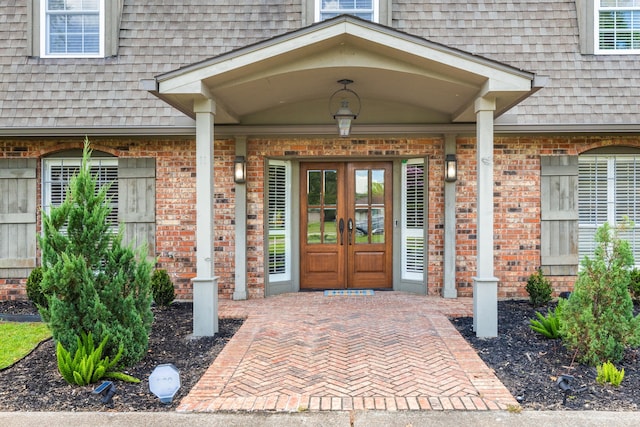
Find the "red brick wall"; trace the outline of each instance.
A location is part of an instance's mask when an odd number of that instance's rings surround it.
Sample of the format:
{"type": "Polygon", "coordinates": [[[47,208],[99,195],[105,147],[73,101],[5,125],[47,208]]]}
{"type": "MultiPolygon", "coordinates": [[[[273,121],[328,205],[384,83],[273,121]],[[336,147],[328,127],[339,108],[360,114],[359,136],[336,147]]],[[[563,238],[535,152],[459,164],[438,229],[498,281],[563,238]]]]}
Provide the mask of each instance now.
{"type": "MultiPolygon", "coordinates": [[[[495,274],[500,280],[499,297],[527,297],[524,288],[527,278],[539,267],[540,259],[540,162],[539,155],[578,154],[593,148],[611,145],[640,146],[639,137],[561,137],[539,136],[535,137],[499,136],[495,138],[494,208],[495,220],[495,274]]],[[[341,139],[248,139],[247,144],[248,288],[250,298],[264,297],[264,267],[263,218],[265,157],[305,159],[315,157],[343,159],[348,158],[376,159],[423,156],[429,158],[429,212],[428,282],[429,294],[439,295],[442,287],[443,228],[444,205],[443,190],[443,140],[438,137],[426,138],[386,138],[363,140],[341,139]]],[[[91,138],[94,150],[102,150],[120,157],[156,157],[156,241],[157,267],[167,269],[176,287],[179,299],[191,299],[190,279],[195,276],[195,142],[192,138],[101,138],[91,138]]],[[[232,171],[235,149],[233,141],[216,141],[214,162],[215,182],[215,263],[221,298],[230,298],[234,289],[234,211],[235,197],[232,171]]],[[[475,273],[476,238],[475,215],[475,138],[461,136],[457,141],[459,179],[457,185],[456,279],[460,296],[472,296],[472,278],[475,273]]],[[[40,158],[59,150],[82,147],[83,137],[51,139],[22,139],[0,140],[0,157],[40,158]]],[[[25,278],[0,279],[0,299],[19,299],[25,297],[24,286],[25,278]]],[[[570,289],[575,277],[550,277],[557,292],[570,289]]],[[[38,165],[38,201],[40,201],[40,165],[38,165]]]]}

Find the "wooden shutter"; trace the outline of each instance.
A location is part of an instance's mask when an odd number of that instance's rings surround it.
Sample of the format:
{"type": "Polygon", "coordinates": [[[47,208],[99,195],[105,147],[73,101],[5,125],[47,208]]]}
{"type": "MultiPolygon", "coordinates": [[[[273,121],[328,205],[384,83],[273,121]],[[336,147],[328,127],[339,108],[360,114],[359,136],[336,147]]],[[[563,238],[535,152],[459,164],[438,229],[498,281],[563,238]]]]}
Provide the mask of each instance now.
{"type": "Polygon", "coordinates": [[[18,278],[27,277],[31,269],[36,266],[36,173],[37,159],[0,159],[0,278],[18,278]]]}
{"type": "Polygon", "coordinates": [[[150,256],[155,257],[155,158],[120,158],[118,162],[118,221],[125,224],[124,243],[133,243],[134,248],[147,242],[150,256]]]}
{"type": "Polygon", "coordinates": [[[424,281],[425,261],[425,252],[426,200],[426,165],[422,159],[417,159],[403,164],[402,173],[402,227],[401,232],[402,238],[402,250],[401,266],[403,279],[420,281],[424,281]]]}
{"type": "Polygon", "coordinates": [[[576,275],[578,270],[578,156],[563,155],[561,156],[541,156],[541,264],[544,274],[551,275],[576,275]]]}

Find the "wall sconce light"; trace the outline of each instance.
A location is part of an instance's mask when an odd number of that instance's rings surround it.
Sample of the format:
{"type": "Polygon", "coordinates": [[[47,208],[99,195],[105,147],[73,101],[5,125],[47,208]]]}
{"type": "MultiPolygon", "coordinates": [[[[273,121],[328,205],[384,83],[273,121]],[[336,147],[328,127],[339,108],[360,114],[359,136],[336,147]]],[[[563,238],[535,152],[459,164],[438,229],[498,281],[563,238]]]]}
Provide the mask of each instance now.
{"type": "Polygon", "coordinates": [[[447,154],[445,157],[445,182],[455,182],[457,179],[457,160],[455,154],[447,154]]]}
{"type": "Polygon", "coordinates": [[[234,163],[234,179],[235,183],[246,183],[246,164],[244,156],[236,156],[234,163]]]}
{"type": "Polygon", "coordinates": [[[336,82],[343,85],[343,87],[332,94],[329,101],[330,111],[334,119],[336,120],[340,137],[348,137],[350,133],[352,121],[358,117],[361,109],[361,102],[359,97],[355,91],[347,88],[348,85],[354,82],[349,79],[342,79],[336,82]],[[340,96],[340,106],[334,113],[332,103],[340,96]],[[357,107],[354,113],[349,106],[349,99],[357,103],[357,107]]]}

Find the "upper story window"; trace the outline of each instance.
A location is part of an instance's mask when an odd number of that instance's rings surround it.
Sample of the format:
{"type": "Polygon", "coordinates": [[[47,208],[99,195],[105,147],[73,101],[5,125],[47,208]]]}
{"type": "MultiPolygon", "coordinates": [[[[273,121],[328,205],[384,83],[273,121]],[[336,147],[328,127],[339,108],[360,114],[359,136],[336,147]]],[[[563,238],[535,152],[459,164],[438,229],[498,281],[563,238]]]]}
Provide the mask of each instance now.
{"type": "Polygon", "coordinates": [[[596,0],[595,9],[596,15],[595,17],[597,36],[596,40],[595,53],[613,53],[617,54],[626,53],[640,53],[640,0],[596,0]]]}
{"type": "Polygon", "coordinates": [[[316,21],[321,21],[343,14],[349,14],[368,20],[375,22],[379,22],[379,0],[316,0],[316,21]]]}
{"type": "Polygon", "coordinates": [[[104,57],[105,21],[105,5],[104,0],[41,0],[41,52],[43,57],[104,57]]]}

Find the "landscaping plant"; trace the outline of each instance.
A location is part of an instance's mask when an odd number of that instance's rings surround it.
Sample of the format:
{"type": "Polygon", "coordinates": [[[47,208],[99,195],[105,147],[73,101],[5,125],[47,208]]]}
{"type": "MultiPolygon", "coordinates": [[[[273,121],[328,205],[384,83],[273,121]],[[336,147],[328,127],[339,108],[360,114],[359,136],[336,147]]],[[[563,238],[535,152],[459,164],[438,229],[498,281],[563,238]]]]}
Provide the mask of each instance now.
{"type": "Polygon", "coordinates": [[[531,304],[535,307],[543,306],[544,305],[551,301],[552,289],[550,281],[545,277],[540,267],[536,272],[529,277],[527,281],[526,290],[529,295],[531,304]]]}
{"type": "Polygon", "coordinates": [[[640,319],[633,316],[633,305],[629,292],[630,271],[633,265],[633,257],[628,242],[619,237],[619,229],[613,228],[606,223],[595,232],[596,247],[593,259],[585,256],[573,291],[563,307],[560,318],[560,330],[565,346],[575,352],[578,360],[589,365],[596,366],[606,361],[617,362],[623,358],[625,346],[640,346],[640,319]]]}
{"type": "Polygon", "coordinates": [[[47,299],[42,290],[41,285],[43,276],[43,272],[41,267],[35,267],[31,272],[27,280],[26,285],[26,290],[28,298],[31,301],[38,307],[42,306],[45,307],[47,306],[47,299]]]}
{"type": "Polygon", "coordinates": [[[105,346],[109,339],[109,336],[105,336],[99,345],[95,347],[92,334],[87,334],[83,333],[81,337],[77,337],[77,346],[73,357],[71,357],[71,353],[64,348],[60,342],[57,343],[56,350],[58,369],[63,378],[70,384],[76,384],[82,386],[96,382],[103,378],[108,378],[122,380],[128,382],[139,382],[140,380],[124,373],[113,371],[123,353],[123,348],[121,345],[118,352],[111,360],[109,356],[102,357],[105,346]]]}
{"type": "Polygon", "coordinates": [[[635,268],[631,270],[630,275],[629,291],[633,302],[640,305],[640,269],[635,268]]]}
{"type": "Polygon", "coordinates": [[[175,292],[173,284],[166,270],[162,269],[154,271],[151,277],[151,284],[154,302],[161,307],[169,306],[175,298],[175,292]]]}
{"type": "Polygon", "coordinates": [[[556,339],[560,338],[560,314],[562,305],[560,302],[553,312],[548,308],[546,316],[541,313],[536,311],[537,319],[530,319],[530,328],[534,331],[539,333],[549,339],[556,339]]]}
{"type": "Polygon", "coordinates": [[[624,378],[625,374],[624,367],[620,371],[610,362],[606,362],[601,365],[597,367],[597,375],[596,380],[599,384],[603,385],[608,383],[618,388],[624,378]]]}
{"type": "Polygon", "coordinates": [[[123,348],[121,364],[130,367],[145,356],[152,321],[150,279],[151,264],[146,260],[147,250],[143,246],[136,252],[129,246],[123,246],[123,228],[115,233],[107,219],[110,211],[106,185],[98,188],[96,177],[91,175],[89,142],[85,140],[81,168],[71,180],[64,202],[56,207],[52,207],[49,213],[43,212],[43,231],[38,240],[42,251],[43,276],[41,285],[42,291],[47,297],[48,307],[40,307],[41,316],[48,323],[54,339],[72,354],[78,349],[77,337],[90,332],[100,343],[106,336],[110,337],[104,348],[105,354],[113,358],[123,348]]]}

